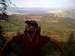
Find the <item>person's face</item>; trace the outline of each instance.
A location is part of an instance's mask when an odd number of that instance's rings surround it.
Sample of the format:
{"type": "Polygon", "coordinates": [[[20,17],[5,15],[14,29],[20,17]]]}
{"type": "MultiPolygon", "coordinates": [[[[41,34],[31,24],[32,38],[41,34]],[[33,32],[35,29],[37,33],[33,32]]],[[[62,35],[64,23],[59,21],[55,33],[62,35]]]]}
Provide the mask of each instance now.
{"type": "Polygon", "coordinates": [[[25,30],[32,33],[35,32],[36,32],[37,28],[33,26],[29,25],[26,24],[25,26],[25,30]]]}

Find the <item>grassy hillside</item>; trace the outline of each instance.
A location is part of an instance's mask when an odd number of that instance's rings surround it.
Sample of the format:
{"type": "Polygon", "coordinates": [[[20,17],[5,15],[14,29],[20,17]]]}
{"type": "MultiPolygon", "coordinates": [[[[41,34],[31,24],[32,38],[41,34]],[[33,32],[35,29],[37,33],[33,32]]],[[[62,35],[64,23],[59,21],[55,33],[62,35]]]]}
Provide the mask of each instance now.
{"type": "MultiPolygon", "coordinates": [[[[75,29],[73,23],[71,25],[71,19],[68,20],[68,19],[58,17],[58,18],[46,16],[40,16],[42,17],[36,16],[34,17],[32,16],[33,19],[37,17],[37,19],[40,18],[40,21],[38,21],[39,23],[37,24],[41,24],[41,34],[44,35],[55,37],[59,39],[60,40],[64,40],[64,41],[68,38],[69,34],[73,31],[75,31],[75,29]],[[60,22],[49,22],[52,20],[57,20],[60,22]]],[[[0,21],[0,26],[1,24],[3,26],[3,30],[6,32],[14,32],[23,31],[25,26],[24,25],[24,21],[26,18],[26,16],[22,15],[12,15],[10,16],[9,17],[9,21],[8,22],[6,21],[0,21]]],[[[73,19],[72,21],[74,21],[73,19]]],[[[29,16],[28,15],[28,17],[29,17],[29,16]]]]}

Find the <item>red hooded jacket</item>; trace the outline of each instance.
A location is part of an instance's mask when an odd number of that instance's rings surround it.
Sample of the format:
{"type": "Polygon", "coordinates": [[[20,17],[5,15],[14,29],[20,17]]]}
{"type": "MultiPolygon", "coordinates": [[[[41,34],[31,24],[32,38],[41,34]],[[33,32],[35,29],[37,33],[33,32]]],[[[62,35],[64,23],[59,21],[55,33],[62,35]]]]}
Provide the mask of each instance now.
{"type": "Polygon", "coordinates": [[[25,31],[24,34],[18,35],[13,37],[13,39],[7,43],[7,44],[3,51],[3,56],[12,56],[17,54],[17,56],[43,56],[41,53],[41,47],[45,45],[46,43],[50,42],[57,46],[63,54],[64,54],[62,49],[60,47],[56,41],[50,39],[50,37],[42,36],[40,35],[40,31],[39,31],[35,34],[34,38],[31,38],[31,35],[30,38],[26,35],[29,34],[29,33],[25,31]]]}

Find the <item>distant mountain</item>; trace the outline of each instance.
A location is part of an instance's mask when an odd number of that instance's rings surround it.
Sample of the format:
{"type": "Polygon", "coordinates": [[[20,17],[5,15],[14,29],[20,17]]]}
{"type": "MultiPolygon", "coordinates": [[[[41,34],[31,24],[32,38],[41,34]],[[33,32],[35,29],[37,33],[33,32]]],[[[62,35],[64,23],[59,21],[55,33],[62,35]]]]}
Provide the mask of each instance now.
{"type": "Polygon", "coordinates": [[[7,12],[9,14],[20,14],[24,15],[31,14],[37,14],[35,15],[40,14],[46,14],[48,10],[49,9],[43,8],[22,8],[16,7],[12,7],[8,9],[7,12]]]}
{"type": "Polygon", "coordinates": [[[69,18],[75,19],[75,9],[71,9],[73,10],[68,10],[64,11],[66,12],[66,17],[71,17],[69,18]]]}
{"type": "Polygon", "coordinates": [[[60,17],[68,17],[72,19],[75,19],[75,9],[70,9],[72,10],[49,10],[48,12],[51,16],[60,17]]]}
{"type": "Polygon", "coordinates": [[[15,14],[26,15],[47,15],[57,17],[69,17],[73,19],[75,18],[75,9],[67,10],[57,9],[53,9],[41,8],[22,8],[16,7],[12,7],[8,9],[7,12],[9,15],[15,14]]]}

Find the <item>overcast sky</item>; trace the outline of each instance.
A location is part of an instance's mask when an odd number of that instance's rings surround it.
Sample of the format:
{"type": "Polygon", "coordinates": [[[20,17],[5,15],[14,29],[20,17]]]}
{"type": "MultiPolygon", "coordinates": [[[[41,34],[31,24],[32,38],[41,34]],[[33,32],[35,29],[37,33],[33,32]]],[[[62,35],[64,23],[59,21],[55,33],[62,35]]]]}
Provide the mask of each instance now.
{"type": "Polygon", "coordinates": [[[66,8],[70,9],[68,8],[75,8],[75,3],[74,5],[75,1],[75,0],[12,0],[12,4],[13,2],[16,6],[17,7],[32,8],[30,7],[36,8],[34,7],[40,8],[38,7],[43,8],[52,8],[50,9],[56,8],[60,8],[61,9],[66,8]]]}

